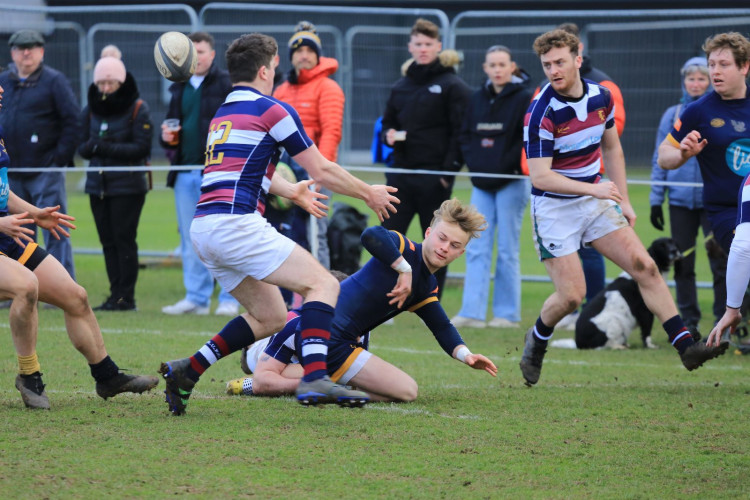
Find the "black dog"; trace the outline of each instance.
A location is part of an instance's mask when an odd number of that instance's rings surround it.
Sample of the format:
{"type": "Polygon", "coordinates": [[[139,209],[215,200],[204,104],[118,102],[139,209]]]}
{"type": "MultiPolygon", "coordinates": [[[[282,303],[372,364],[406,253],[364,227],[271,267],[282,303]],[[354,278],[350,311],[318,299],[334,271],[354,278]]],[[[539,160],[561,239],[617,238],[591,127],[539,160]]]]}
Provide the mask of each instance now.
{"type": "MultiPolygon", "coordinates": [[[[637,284],[628,274],[624,273],[586,304],[579,316],[575,326],[575,340],[577,348],[582,349],[604,348],[625,349],[631,332],[636,326],[640,327],[644,347],[655,348],[650,338],[654,316],[644,302],[637,284]]],[[[674,262],[683,256],[672,238],[657,238],[647,250],[663,276],[666,276],[674,262]]]]}

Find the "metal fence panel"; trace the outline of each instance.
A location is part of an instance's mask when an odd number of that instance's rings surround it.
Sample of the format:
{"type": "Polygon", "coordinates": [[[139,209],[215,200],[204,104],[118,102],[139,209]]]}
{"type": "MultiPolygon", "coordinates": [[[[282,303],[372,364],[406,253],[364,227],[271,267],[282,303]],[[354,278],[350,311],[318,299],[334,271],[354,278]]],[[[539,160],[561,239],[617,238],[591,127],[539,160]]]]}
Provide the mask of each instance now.
{"type": "Polygon", "coordinates": [[[738,31],[747,35],[750,25],[750,9],[713,10],[593,11],[465,11],[452,20],[450,45],[463,52],[464,60],[461,76],[473,87],[479,86],[485,78],[481,68],[485,50],[493,44],[504,44],[512,50],[519,65],[529,73],[535,83],[544,82],[544,76],[538,59],[531,47],[536,36],[564,22],[575,22],[579,26],[585,47],[584,52],[591,57],[594,66],[607,73],[620,87],[624,97],[627,119],[622,141],[628,163],[632,166],[650,166],[656,131],[661,116],[666,108],[678,102],[681,96],[679,69],[690,56],[702,55],[700,46],[708,36],[725,31],[738,31]]]}
{"type": "Polygon", "coordinates": [[[375,119],[383,112],[390,87],[400,75],[400,64],[409,57],[406,47],[410,28],[419,16],[437,23],[445,37],[450,29],[446,13],[435,9],[416,9],[308,6],[257,4],[209,3],[200,11],[199,18],[205,30],[213,33],[220,29],[227,30],[237,25],[237,34],[258,31],[274,36],[279,44],[280,62],[279,72],[286,73],[291,67],[286,47],[295,25],[303,19],[316,24],[320,34],[324,54],[339,59],[338,80],[345,92],[346,101],[341,150],[341,162],[352,160],[351,151],[369,149],[375,119]],[[363,23],[371,30],[367,36],[354,38],[365,31],[363,23]],[[332,26],[347,34],[343,37],[334,34],[332,26]],[[322,27],[328,27],[328,37],[322,27]],[[286,27],[283,31],[278,31],[279,26],[286,27]]]}

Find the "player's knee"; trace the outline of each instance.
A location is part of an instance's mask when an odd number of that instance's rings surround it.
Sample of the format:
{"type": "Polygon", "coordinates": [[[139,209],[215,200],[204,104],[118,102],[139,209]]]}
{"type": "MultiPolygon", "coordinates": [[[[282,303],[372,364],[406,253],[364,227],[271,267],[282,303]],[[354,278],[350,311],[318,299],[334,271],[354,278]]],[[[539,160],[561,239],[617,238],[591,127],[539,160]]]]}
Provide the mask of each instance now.
{"type": "Polygon", "coordinates": [[[15,292],[15,297],[25,310],[32,310],[37,302],[38,300],[38,282],[36,276],[32,275],[29,280],[22,283],[15,292]]]}
{"type": "Polygon", "coordinates": [[[303,297],[308,297],[309,295],[314,293],[317,297],[328,297],[334,300],[338,297],[340,287],[337,279],[321,266],[321,272],[316,275],[309,285],[301,289],[299,292],[303,297]]]}
{"type": "Polygon", "coordinates": [[[330,293],[338,295],[340,289],[340,285],[338,279],[331,274],[327,270],[324,276],[322,276],[319,282],[320,287],[330,293]]]}
{"type": "Polygon", "coordinates": [[[65,292],[64,302],[61,307],[68,313],[77,316],[84,316],[90,309],[87,293],[83,287],[77,284],[73,285],[65,292]]]}
{"type": "Polygon", "coordinates": [[[640,283],[644,280],[646,282],[660,277],[661,275],[659,270],[654,260],[650,256],[642,257],[640,256],[635,258],[633,265],[634,273],[634,279],[640,283]]]}
{"type": "Polygon", "coordinates": [[[22,286],[22,294],[25,299],[31,302],[35,303],[38,299],[38,281],[35,275],[31,274],[28,280],[26,280],[22,286]]]}
{"type": "Polygon", "coordinates": [[[394,399],[400,402],[412,402],[416,400],[418,395],[418,386],[415,380],[410,377],[408,380],[401,384],[394,399]]]}
{"type": "Polygon", "coordinates": [[[568,293],[563,296],[563,304],[567,315],[575,311],[579,308],[583,301],[585,297],[585,291],[579,291],[575,290],[568,293]]]}

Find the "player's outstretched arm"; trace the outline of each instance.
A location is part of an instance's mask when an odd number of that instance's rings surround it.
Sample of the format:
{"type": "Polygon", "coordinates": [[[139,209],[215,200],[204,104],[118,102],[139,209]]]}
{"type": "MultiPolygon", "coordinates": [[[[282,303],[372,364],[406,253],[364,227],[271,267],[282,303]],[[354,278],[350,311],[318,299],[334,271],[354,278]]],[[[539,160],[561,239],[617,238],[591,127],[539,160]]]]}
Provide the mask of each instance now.
{"type": "Polygon", "coordinates": [[[32,237],[35,231],[25,227],[23,225],[33,224],[34,220],[26,217],[28,216],[28,212],[21,212],[23,213],[14,214],[3,217],[0,217],[0,232],[9,236],[19,245],[25,248],[25,243],[22,241],[32,242],[34,241],[32,237]]]}
{"type": "Polygon", "coordinates": [[[11,191],[8,200],[8,208],[10,213],[27,213],[33,220],[36,225],[49,231],[56,239],[60,239],[60,234],[69,238],[69,234],[65,228],[72,229],[76,229],[76,226],[71,223],[76,219],[69,215],[58,212],[61,206],[39,208],[21,199],[11,191]]]}
{"type": "Polygon", "coordinates": [[[474,354],[464,345],[459,345],[454,350],[453,357],[458,360],[477,370],[483,370],[485,371],[496,378],[498,370],[494,363],[485,356],[480,354],[474,354]]]}
{"type": "Polygon", "coordinates": [[[313,145],[293,157],[296,162],[304,168],[317,183],[335,192],[363,200],[376,214],[381,222],[390,217],[390,213],[397,213],[394,204],[399,203],[399,199],[392,194],[398,190],[394,187],[383,185],[370,185],[355,177],[339,165],[326,159],[318,150],[317,146],[313,145]]]}
{"type": "Polygon", "coordinates": [[[321,200],[327,200],[328,196],[310,188],[315,181],[311,179],[292,183],[288,181],[275,171],[269,187],[269,193],[287,198],[309,213],[318,218],[325,217],[327,212],[328,208],[321,200]]]}

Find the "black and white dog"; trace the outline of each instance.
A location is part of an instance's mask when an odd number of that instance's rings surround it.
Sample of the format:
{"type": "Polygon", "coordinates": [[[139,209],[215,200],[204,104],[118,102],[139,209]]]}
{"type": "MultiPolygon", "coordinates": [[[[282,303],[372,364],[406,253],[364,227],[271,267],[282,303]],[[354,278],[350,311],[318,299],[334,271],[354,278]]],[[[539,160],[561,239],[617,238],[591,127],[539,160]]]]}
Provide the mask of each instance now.
{"type": "MultiPolygon", "coordinates": [[[[644,302],[637,284],[627,273],[623,273],[583,307],[575,326],[575,340],[577,348],[582,349],[604,348],[623,349],[628,348],[628,339],[632,331],[636,326],[640,327],[644,347],[655,348],[656,346],[650,339],[654,316],[644,302]]],[[[665,279],[674,262],[683,256],[672,238],[657,238],[647,250],[665,279]]]]}

